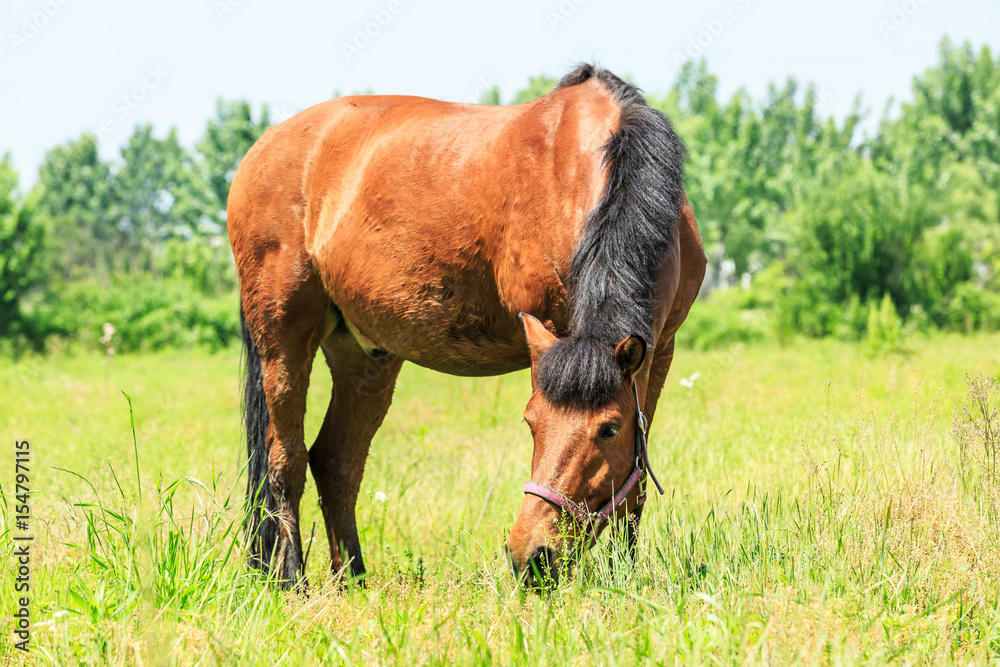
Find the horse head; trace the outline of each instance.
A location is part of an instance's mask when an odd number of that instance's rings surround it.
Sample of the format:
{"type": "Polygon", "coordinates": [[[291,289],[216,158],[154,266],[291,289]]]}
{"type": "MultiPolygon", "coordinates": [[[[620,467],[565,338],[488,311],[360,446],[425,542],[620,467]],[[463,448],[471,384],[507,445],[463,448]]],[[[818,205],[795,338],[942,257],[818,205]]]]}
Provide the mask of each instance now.
{"type": "Polygon", "coordinates": [[[556,582],[571,569],[579,554],[593,543],[610,520],[623,519],[643,502],[643,482],[648,466],[645,454],[645,420],[639,408],[636,380],[646,358],[646,342],[639,336],[629,335],[616,345],[554,336],[540,321],[531,315],[521,314],[531,357],[532,394],[523,415],[534,440],[530,482],[525,484],[525,498],[505,544],[512,568],[523,584],[533,587],[556,582]]]}

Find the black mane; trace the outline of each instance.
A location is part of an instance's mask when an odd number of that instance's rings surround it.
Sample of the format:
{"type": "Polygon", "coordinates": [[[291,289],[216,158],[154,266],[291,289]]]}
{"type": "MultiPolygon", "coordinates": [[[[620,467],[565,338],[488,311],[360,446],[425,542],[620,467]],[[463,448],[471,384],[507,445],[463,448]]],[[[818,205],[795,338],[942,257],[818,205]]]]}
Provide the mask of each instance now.
{"type": "Polygon", "coordinates": [[[639,89],[606,70],[584,63],[562,78],[559,89],[596,79],[614,96],[620,108],[620,126],[604,147],[604,161],[610,165],[604,196],[588,218],[573,257],[567,282],[571,307],[570,335],[553,343],[542,356],[536,369],[539,389],[554,403],[593,407],[609,403],[624,379],[614,357],[615,346],[629,335],[640,335],[648,343],[653,343],[652,320],[657,275],[663,259],[674,242],[681,205],[685,148],[665,115],[647,105],[639,89]]]}

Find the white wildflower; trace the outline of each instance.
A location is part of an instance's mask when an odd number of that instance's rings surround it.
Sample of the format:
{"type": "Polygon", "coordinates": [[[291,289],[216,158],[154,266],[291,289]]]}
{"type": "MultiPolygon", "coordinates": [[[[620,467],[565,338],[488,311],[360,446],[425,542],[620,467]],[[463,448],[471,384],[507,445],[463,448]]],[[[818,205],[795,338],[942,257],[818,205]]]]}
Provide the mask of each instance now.
{"type": "Polygon", "coordinates": [[[379,491],[374,494],[374,500],[377,502],[383,503],[387,502],[388,498],[386,494],[381,491],[379,491]]]}
{"type": "Polygon", "coordinates": [[[695,382],[700,376],[700,372],[696,372],[687,377],[680,379],[680,384],[684,387],[690,389],[694,387],[695,382]]]}
{"type": "Polygon", "coordinates": [[[116,331],[115,327],[110,323],[105,322],[102,327],[102,331],[103,335],[100,339],[100,343],[105,346],[108,346],[111,342],[116,331]]]}

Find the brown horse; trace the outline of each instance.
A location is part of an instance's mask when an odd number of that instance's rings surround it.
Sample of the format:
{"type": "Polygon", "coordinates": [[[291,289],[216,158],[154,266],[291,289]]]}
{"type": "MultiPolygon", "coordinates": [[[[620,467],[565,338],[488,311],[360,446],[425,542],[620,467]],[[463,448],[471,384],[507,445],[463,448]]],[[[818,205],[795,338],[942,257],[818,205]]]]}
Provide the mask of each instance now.
{"type": "Polygon", "coordinates": [[[229,233],[240,280],[246,364],[245,413],[247,432],[250,560],[290,585],[304,575],[298,511],[308,465],[316,481],[335,572],[365,573],[354,511],[370,443],[388,409],[397,375],[404,360],[455,375],[495,375],[531,366],[533,394],[524,413],[535,440],[530,484],[506,546],[514,569],[533,582],[540,572],[557,578],[572,548],[595,538],[607,519],[639,518],[646,466],[639,408],[651,417],[672,359],[675,334],[700,289],[706,262],[696,223],[682,187],[684,151],[666,116],[648,106],[637,89],[604,70],[584,64],[567,75],[553,92],[515,107],[457,104],[404,96],[345,97],[319,104],[268,130],[247,154],[234,178],[228,202],[229,233]],[[307,451],[303,423],[311,364],[321,348],[333,377],[333,395],[317,440],[307,451]],[[560,516],[579,523],[579,531],[560,530],[560,516]]]}

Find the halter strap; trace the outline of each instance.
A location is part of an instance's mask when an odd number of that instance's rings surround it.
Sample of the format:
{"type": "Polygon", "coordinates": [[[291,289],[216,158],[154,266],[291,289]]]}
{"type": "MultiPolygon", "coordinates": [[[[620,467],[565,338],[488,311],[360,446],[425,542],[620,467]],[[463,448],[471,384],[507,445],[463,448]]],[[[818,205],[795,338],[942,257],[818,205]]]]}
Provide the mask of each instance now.
{"type": "MultiPolygon", "coordinates": [[[[583,525],[598,527],[604,523],[625,500],[628,495],[645,477],[645,472],[637,467],[627,481],[600,510],[593,512],[588,511],[558,491],[548,486],[529,481],[524,484],[523,493],[537,496],[559,507],[569,513],[583,525]]],[[[641,492],[636,504],[641,506],[645,501],[645,494],[641,492]]]]}
{"type": "Polygon", "coordinates": [[[643,412],[641,411],[637,387],[635,380],[633,379],[632,386],[636,409],[636,419],[637,423],[636,436],[636,468],[640,468],[648,473],[659,493],[663,495],[664,491],[652,470],[648,456],[648,434],[649,424],[643,412]]]}
{"type": "Polygon", "coordinates": [[[635,461],[634,470],[626,481],[605,505],[595,512],[590,512],[560,492],[548,486],[531,481],[524,483],[523,493],[537,496],[560,508],[572,516],[590,531],[596,532],[626,499],[637,485],[640,489],[636,504],[637,508],[645,502],[645,489],[643,484],[647,473],[661,495],[664,491],[652,471],[649,463],[647,441],[649,424],[640,407],[637,385],[633,378],[632,387],[635,403],[636,432],[635,443],[635,461]]]}

